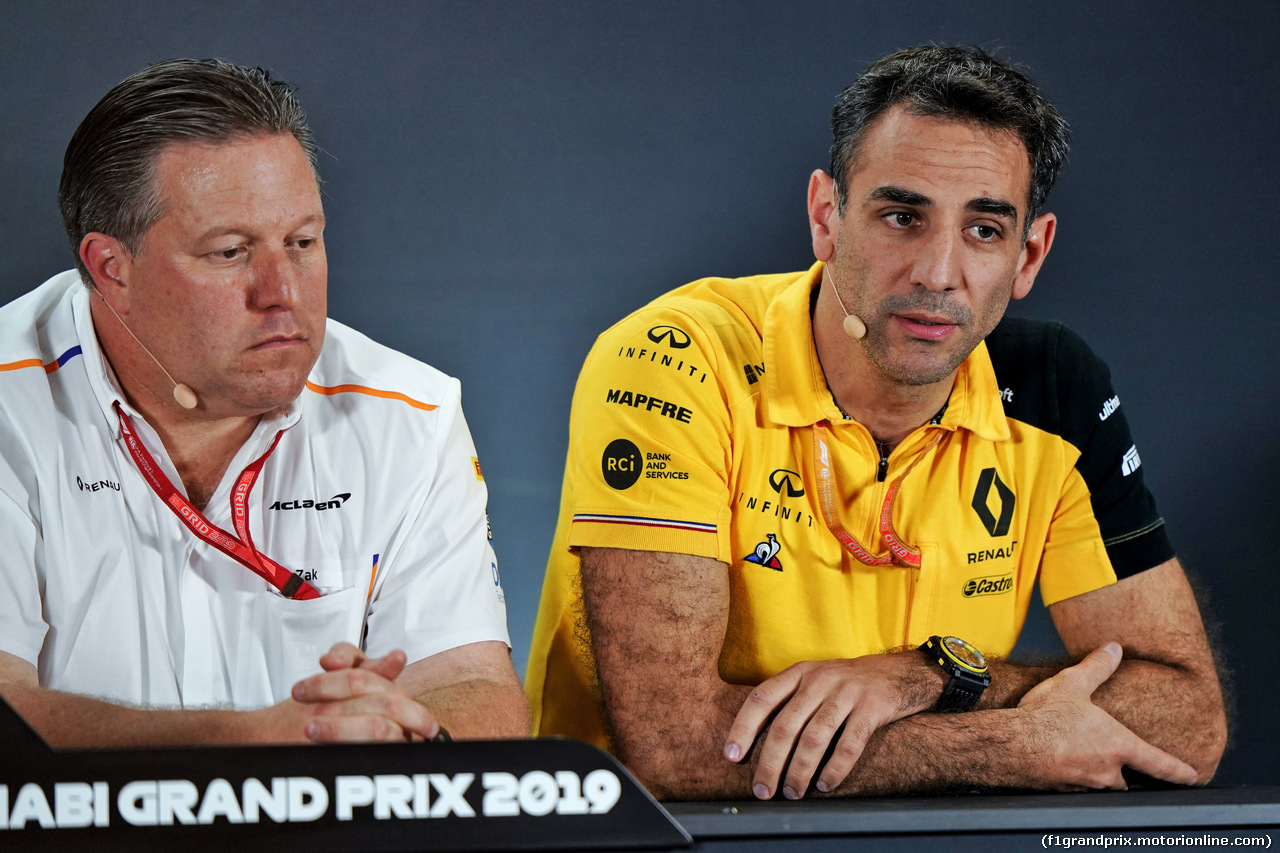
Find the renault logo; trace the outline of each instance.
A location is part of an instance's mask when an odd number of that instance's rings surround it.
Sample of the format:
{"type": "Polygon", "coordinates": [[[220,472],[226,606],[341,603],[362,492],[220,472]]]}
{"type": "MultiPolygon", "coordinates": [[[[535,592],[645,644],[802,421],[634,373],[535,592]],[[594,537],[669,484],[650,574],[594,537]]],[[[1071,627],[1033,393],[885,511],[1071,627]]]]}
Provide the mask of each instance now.
{"type": "Polygon", "coordinates": [[[665,338],[669,347],[675,349],[687,348],[691,342],[689,335],[679,328],[668,325],[659,325],[650,329],[647,334],[649,339],[655,343],[661,343],[665,338]]]}
{"type": "Polygon", "coordinates": [[[992,537],[1000,537],[1008,534],[1015,506],[1015,496],[1011,489],[1001,481],[994,468],[986,468],[981,472],[972,501],[973,508],[992,537]],[[994,486],[999,502],[999,516],[994,515],[990,506],[991,492],[994,486]]]}
{"type": "Polygon", "coordinates": [[[775,492],[782,494],[785,486],[785,496],[790,497],[802,497],[805,493],[800,475],[796,472],[785,469],[776,469],[770,474],[769,483],[775,492]]]}

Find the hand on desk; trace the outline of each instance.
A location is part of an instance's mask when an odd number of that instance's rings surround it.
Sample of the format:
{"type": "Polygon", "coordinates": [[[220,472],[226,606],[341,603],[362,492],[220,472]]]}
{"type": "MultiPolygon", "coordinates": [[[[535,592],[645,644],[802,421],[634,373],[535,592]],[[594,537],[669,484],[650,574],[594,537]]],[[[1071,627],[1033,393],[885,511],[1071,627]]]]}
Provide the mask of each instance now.
{"type": "Polygon", "coordinates": [[[306,738],[315,742],[432,740],[440,731],[439,721],[396,680],[406,667],[406,657],[403,651],[395,650],[380,658],[370,658],[352,644],[339,643],[319,659],[323,672],[298,682],[292,689],[292,700],[275,707],[292,704],[306,738]]]}

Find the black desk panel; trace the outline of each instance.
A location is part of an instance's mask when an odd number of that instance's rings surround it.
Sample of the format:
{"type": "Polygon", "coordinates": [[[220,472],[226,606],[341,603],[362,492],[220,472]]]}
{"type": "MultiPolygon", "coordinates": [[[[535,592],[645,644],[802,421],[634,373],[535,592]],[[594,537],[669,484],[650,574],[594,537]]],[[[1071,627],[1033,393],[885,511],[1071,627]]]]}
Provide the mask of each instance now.
{"type": "Polygon", "coordinates": [[[791,802],[667,803],[666,808],[694,839],[692,850],[755,853],[759,851],[969,851],[973,852],[1125,848],[1206,850],[1245,846],[1263,850],[1280,841],[1280,787],[1079,793],[885,798],[791,802]]]}

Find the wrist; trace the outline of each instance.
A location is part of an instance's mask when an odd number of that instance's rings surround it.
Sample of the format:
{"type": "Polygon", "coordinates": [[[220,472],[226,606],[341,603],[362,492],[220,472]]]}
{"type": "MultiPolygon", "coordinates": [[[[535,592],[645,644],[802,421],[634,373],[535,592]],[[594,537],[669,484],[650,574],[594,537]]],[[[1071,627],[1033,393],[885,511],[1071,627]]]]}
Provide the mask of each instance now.
{"type": "Polygon", "coordinates": [[[901,663],[899,686],[904,716],[930,711],[935,707],[948,682],[948,676],[925,655],[912,648],[911,651],[894,655],[901,663]]]}
{"type": "Polygon", "coordinates": [[[938,699],[932,710],[940,712],[965,712],[974,710],[992,681],[985,656],[975,646],[953,635],[943,636],[933,635],[919,647],[931,665],[935,665],[947,680],[938,699]]]}
{"type": "Polygon", "coordinates": [[[307,742],[303,729],[303,722],[296,713],[289,712],[300,710],[301,706],[292,700],[286,700],[278,704],[248,711],[224,712],[218,727],[224,735],[223,742],[243,744],[275,744],[307,742]]]}

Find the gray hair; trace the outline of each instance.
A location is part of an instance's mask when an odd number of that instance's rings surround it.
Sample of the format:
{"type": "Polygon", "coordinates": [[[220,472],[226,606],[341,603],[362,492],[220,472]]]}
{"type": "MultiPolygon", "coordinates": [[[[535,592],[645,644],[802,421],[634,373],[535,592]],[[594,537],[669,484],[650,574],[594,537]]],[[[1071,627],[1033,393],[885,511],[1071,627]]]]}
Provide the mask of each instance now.
{"type": "Polygon", "coordinates": [[[59,188],[59,200],[65,228],[82,280],[91,287],[92,281],[78,253],[85,234],[98,231],[117,238],[132,255],[140,250],[144,234],[164,212],[155,173],[158,156],[169,143],[190,141],[222,143],[246,137],[290,134],[298,141],[316,173],[316,146],[304,113],[289,84],[272,78],[265,69],[236,66],[221,60],[165,60],[131,76],[112,88],[83,119],[67,146],[59,188]]]}

